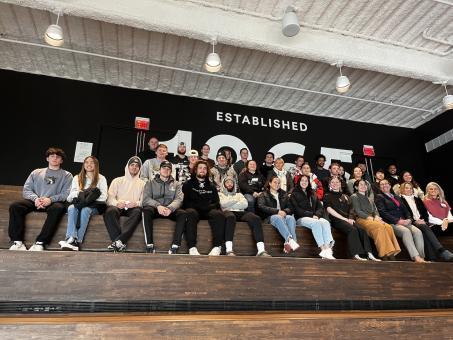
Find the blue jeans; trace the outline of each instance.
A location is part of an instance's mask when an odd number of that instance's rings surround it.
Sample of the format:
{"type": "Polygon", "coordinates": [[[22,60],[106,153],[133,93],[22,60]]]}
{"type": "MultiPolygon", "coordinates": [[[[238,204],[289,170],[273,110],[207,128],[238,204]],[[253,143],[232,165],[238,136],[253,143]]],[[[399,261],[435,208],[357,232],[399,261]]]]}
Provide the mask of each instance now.
{"type": "Polygon", "coordinates": [[[248,203],[248,206],[246,210],[247,211],[255,213],[255,201],[256,201],[255,197],[251,194],[244,194],[244,196],[246,199],[248,203]]]}
{"type": "Polygon", "coordinates": [[[312,218],[308,217],[304,217],[297,220],[297,225],[300,226],[305,227],[312,230],[312,233],[319,248],[324,245],[332,247],[334,242],[331,232],[331,227],[329,221],[323,218],[317,219],[312,218]]]}
{"type": "Polygon", "coordinates": [[[270,216],[270,221],[271,225],[275,227],[279,232],[286,242],[290,236],[293,240],[297,242],[297,238],[295,229],[296,225],[296,222],[294,216],[290,215],[286,215],[284,218],[277,214],[270,216]]]}
{"type": "Polygon", "coordinates": [[[68,216],[68,223],[66,235],[66,239],[73,238],[78,240],[78,242],[82,242],[91,216],[99,213],[96,208],[85,207],[81,209],[80,224],[79,229],[76,229],[77,220],[79,212],[80,211],[73,206],[75,205],[70,205],[67,212],[68,216]]]}

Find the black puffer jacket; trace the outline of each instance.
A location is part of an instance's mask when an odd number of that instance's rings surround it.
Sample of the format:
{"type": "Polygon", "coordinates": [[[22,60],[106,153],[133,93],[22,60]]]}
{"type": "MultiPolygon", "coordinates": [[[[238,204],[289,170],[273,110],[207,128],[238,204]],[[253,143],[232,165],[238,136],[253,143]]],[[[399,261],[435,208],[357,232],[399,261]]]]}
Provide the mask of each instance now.
{"type": "Polygon", "coordinates": [[[295,218],[298,219],[304,217],[311,217],[316,216],[319,218],[324,217],[324,211],[323,207],[321,203],[317,198],[315,194],[313,194],[308,198],[307,193],[302,190],[300,186],[297,186],[293,191],[290,198],[290,202],[291,206],[294,211],[295,218]]]}
{"type": "Polygon", "coordinates": [[[260,173],[256,172],[253,174],[248,171],[244,171],[242,172],[241,172],[238,178],[240,191],[243,194],[252,194],[255,192],[259,193],[263,191],[264,183],[265,185],[265,179],[260,173]]]}
{"type": "Polygon", "coordinates": [[[265,190],[258,196],[257,201],[257,210],[260,217],[266,221],[268,221],[270,216],[277,214],[279,210],[283,210],[288,214],[292,214],[292,210],[289,202],[289,198],[287,194],[284,190],[279,189],[278,194],[279,201],[280,205],[280,209],[277,208],[277,202],[273,195],[271,194],[269,190],[265,190]]]}

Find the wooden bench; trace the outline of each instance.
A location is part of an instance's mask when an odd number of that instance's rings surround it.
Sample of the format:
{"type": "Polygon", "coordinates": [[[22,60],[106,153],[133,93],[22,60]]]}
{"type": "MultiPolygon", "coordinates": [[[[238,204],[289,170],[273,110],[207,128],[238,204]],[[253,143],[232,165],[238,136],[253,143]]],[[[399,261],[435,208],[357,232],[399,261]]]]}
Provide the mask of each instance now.
{"type": "MultiPolygon", "coordinates": [[[[283,254],[283,240],[275,228],[268,224],[264,224],[263,229],[265,242],[267,251],[273,256],[290,256],[312,258],[317,258],[319,251],[310,230],[298,227],[296,231],[298,240],[301,248],[297,251],[289,255],[283,254]]],[[[9,207],[10,203],[21,198],[22,186],[0,186],[0,249],[7,249],[10,245],[8,234],[9,207]]],[[[81,248],[88,251],[106,251],[110,241],[102,216],[93,216],[89,224],[84,242],[81,248]]],[[[237,222],[234,240],[234,249],[237,255],[256,255],[256,246],[252,234],[247,224],[243,222],[237,222]]],[[[154,224],[154,243],[158,252],[167,252],[171,244],[174,231],[174,222],[166,219],[157,219],[154,224]]],[[[45,213],[34,212],[27,215],[26,221],[25,244],[29,247],[33,242],[40,231],[46,217],[45,213]]],[[[201,254],[208,254],[212,246],[212,233],[207,221],[200,221],[198,225],[198,241],[197,246],[201,254]]],[[[128,252],[145,252],[144,234],[141,222],[127,245],[128,252]]],[[[348,258],[346,238],[343,234],[332,228],[332,233],[335,240],[334,256],[338,258],[348,258]]],[[[68,217],[64,216],[51,243],[46,248],[52,250],[60,249],[58,242],[65,239],[65,235],[68,217]]],[[[444,237],[440,240],[445,247],[453,250],[453,238],[444,237]]],[[[397,258],[403,260],[409,260],[408,254],[402,245],[402,252],[397,258]]],[[[187,253],[187,247],[184,239],[179,253],[187,253]]]]}

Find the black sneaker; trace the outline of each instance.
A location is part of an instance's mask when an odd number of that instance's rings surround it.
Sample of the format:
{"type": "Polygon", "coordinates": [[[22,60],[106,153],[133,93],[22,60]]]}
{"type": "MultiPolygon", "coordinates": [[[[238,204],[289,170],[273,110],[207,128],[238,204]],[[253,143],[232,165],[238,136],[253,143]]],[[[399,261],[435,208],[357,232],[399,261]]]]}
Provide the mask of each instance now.
{"type": "Polygon", "coordinates": [[[155,248],[153,244],[149,244],[147,245],[146,246],[146,253],[154,253],[156,252],[155,248]]]}
{"type": "Polygon", "coordinates": [[[172,255],[173,254],[177,254],[177,253],[179,249],[179,247],[178,246],[174,246],[174,245],[169,249],[168,254],[172,255]]]}
{"type": "Polygon", "coordinates": [[[117,252],[125,252],[126,250],[126,245],[121,242],[123,241],[120,240],[118,240],[113,242],[106,248],[110,251],[117,252]]]}
{"type": "Polygon", "coordinates": [[[440,257],[443,261],[447,261],[448,262],[453,261],[453,253],[448,250],[444,250],[440,255],[440,257]]]}

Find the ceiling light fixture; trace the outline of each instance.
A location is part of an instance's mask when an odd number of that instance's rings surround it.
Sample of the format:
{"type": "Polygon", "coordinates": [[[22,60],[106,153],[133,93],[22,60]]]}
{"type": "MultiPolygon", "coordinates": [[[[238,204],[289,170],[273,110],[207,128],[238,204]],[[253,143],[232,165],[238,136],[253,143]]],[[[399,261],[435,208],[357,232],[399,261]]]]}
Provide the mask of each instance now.
{"type": "Polygon", "coordinates": [[[446,94],[446,95],[443,99],[443,105],[446,110],[448,110],[453,109],[453,95],[449,95],[447,89],[447,81],[446,81],[442,83],[444,87],[446,94]]]}
{"type": "Polygon", "coordinates": [[[444,80],[442,81],[434,81],[433,84],[440,85],[441,85],[444,87],[446,94],[447,95],[443,97],[443,106],[445,110],[448,110],[453,109],[453,95],[449,95],[447,89],[448,80],[444,80]]]}
{"type": "Polygon", "coordinates": [[[220,71],[222,66],[221,61],[219,56],[216,52],[215,54],[215,49],[214,47],[217,43],[216,37],[211,39],[212,48],[212,52],[208,54],[208,55],[205,62],[204,67],[207,71],[212,73],[216,73],[220,71]]]}
{"type": "Polygon", "coordinates": [[[53,24],[49,25],[46,31],[44,36],[46,43],[52,46],[59,47],[63,45],[64,41],[63,36],[63,32],[62,28],[58,24],[59,19],[60,15],[60,11],[57,16],[56,24],[53,24]]]}
{"type": "Polygon", "coordinates": [[[347,76],[343,76],[342,73],[341,69],[343,66],[343,62],[341,61],[336,62],[338,63],[331,64],[336,67],[339,68],[340,74],[336,81],[336,90],[337,92],[342,94],[347,92],[350,88],[351,83],[350,82],[349,78],[347,76]]]}
{"type": "Polygon", "coordinates": [[[296,8],[293,6],[288,6],[285,11],[284,15],[282,19],[282,32],[284,36],[288,37],[292,37],[298,34],[300,30],[300,26],[296,12],[297,12],[296,8]]]}

